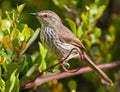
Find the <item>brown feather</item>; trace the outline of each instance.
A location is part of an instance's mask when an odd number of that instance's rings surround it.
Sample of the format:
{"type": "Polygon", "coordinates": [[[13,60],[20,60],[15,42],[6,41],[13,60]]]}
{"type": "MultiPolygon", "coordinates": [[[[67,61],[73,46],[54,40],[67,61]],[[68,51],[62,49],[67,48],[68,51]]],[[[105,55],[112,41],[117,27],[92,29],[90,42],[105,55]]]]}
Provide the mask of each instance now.
{"type": "Polygon", "coordinates": [[[60,37],[60,40],[64,42],[69,43],[78,47],[84,50],[86,50],[86,49],[79,39],[66,27],[64,25],[60,25],[62,26],[59,31],[57,31],[60,37]],[[63,31],[64,31],[64,32],[63,33],[63,31]]]}

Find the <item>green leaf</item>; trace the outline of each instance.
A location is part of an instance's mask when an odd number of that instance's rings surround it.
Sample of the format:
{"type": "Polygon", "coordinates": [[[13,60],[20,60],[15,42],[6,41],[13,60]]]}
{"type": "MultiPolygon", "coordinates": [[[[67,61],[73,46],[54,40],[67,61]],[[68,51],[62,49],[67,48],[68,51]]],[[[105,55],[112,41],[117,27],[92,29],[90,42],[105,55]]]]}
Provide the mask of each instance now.
{"type": "Polygon", "coordinates": [[[29,28],[27,24],[24,24],[24,28],[21,33],[19,33],[20,40],[22,41],[26,41],[33,35],[34,31],[33,30],[29,28]]]}
{"type": "Polygon", "coordinates": [[[0,30],[0,38],[1,40],[4,36],[4,33],[0,30]]]}
{"type": "Polygon", "coordinates": [[[59,1],[57,0],[51,0],[55,3],[54,4],[58,6],[59,5],[59,1]]]}
{"type": "Polygon", "coordinates": [[[5,13],[7,17],[9,20],[13,20],[13,14],[10,12],[6,11],[5,13]]]}
{"type": "Polygon", "coordinates": [[[64,5],[67,5],[69,7],[73,7],[71,8],[76,7],[77,3],[77,0],[69,0],[71,1],[67,0],[52,0],[55,5],[61,7],[59,8],[64,8],[64,5]]]}
{"type": "Polygon", "coordinates": [[[13,92],[19,92],[20,87],[19,82],[19,74],[16,74],[14,87],[12,91],[13,92]]]}
{"type": "Polygon", "coordinates": [[[112,38],[112,36],[108,34],[106,36],[106,41],[107,41],[111,42],[112,38]]]}
{"type": "Polygon", "coordinates": [[[98,19],[102,16],[104,11],[106,7],[107,6],[103,5],[98,8],[98,13],[96,15],[96,19],[98,19]]]}
{"type": "Polygon", "coordinates": [[[47,54],[47,49],[45,49],[43,45],[39,42],[38,45],[39,43],[40,53],[42,56],[42,60],[44,60],[47,54]]]}
{"type": "Polygon", "coordinates": [[[5,84],[5,91],[8,92],[14,92],[12,91],[13,89],[16,85],[15,84],[16,80],[16,76],[15,75],[17,70],[14,70],[11,75],[10,78],[10,80],[9,78],[5,84]]]}
{"type": "Polygon", "coordinates": [[[96,39],[94,34],[92,34],[90,35],[91,39],[91,43],[94,44],[96,43],[97,39],[96,39]]]}
{"type": "Polygon", "coordinates": [[[5,81],[2,79],[1,74],[2,74],[1,67],[0,68],[0,92],[4,92],[5,90],[5,81]]]}
{"type": "Polygon", "coordinates": [[[81,16],[82,21],[86,26],[90,26],[88,25],[89,23],[89,19],[86,13],[82,13],[81,16]]]}
{"type": "Polygon", "coordinates": [[[98,11],[97,16],[96,14],[96,19],[99,19],[103,14],[103,13],[107,6],[109,2],[109,0],[95,0],[95,5],[98,7],[96,7],[98,11]]]}
{"type": "Polygon", "coordinates": [[[98,10],[96,6],[97,5],[91,5],[90,10],[89,11],[91,12],[89,12],[91,16],[92,17],[96,16],[97,13],[98,15],[98,10]]]}
{"type": "Polygon", "coordinates": [[[27,77],[29,77],[33,74],[37,67],[37,65],[35,63],[28,71],[26,74],[27,77]]]}
{"type": "Polygon", "coordinates": [[[28,40],[27,44],[24,50],[21,52],[21,56],[36,39],[37,38],[40,32],[40,29],[39,28],[38,29],[37,28],[35,32],[33,32],[33,30],[32,29],[29,29],[31,31],[31,35],[30,36],[32,35],[32,37],[28,40]],[[33,33],[34,33],[34,34],[33,33]],[[33,34],[33,35],[32,34],[33,34]]]}
{"type": "Polygon", "coordinates": [[[11,33],[11,36],[13,39],[18,37],[19,33],[19,30],[18,29],[14,27],[11,33]]]}
{"type": "Polygon", "coordinates": [[[23,62],[26,62],[25,66],[29,68],[33,65],[32,59],[31,56],[30,56],[26,54],[25,57],[25,61],[23,62]]]}
{"type": "Polygon", "coordinates": [[[7,72],[10,76],[19,66],[17,65],[19,64],[15,62],[13,63],[8,64],[6,68],[7,68],[7,72]]]}
{"type": "Polygon", "coordinates": [[[38,66],[39,67],[42,61],[42,56],[39,54],[34,61],[34,64],[37,64],[38,66]]]}
{"type": "Polygon", "coordinates": [[[71,79],[68,83],[68,86],[70,90],[70,92],[76,92],[76,89],[77,85],[76,81],[72,80],[71,79]]]}
{"type": "Polygon", "coordinates": [[[77,33],[78,38],[81,38],[82,37],[84,33],[83,32],[81,24],[78,28],[77,33]]]}
{"type": "Polygon", "coordinates": [[[5,92],[5,82],[0,76],[0,92],[5,92]]]}
{"type": "Polygon", "coordinates": [[[11,22],[8,20],[3,20],[1,25],[1,29],[5,32],[6,30],[6,33],[10,33],[11,22]]]}
{"type": "Polygon", "coordinates": [[[76,25],[72,20],[68,19],[65,20],[68,22],[68,23],[74,34],[76,34],[76,25]]]}
{"type": "Polygon", "coordinates": [[[7,60],[11,62],[13,54],[14,54],[12,50],[8,49],[6,53],[7,53],[6,58],[7,60]]]}
{"type": "Polygon", "coordinates": [[[32,59],[31,56],[30,56],[26,54],[24,56],[24,61],[20,63],[23,65],[22,68],[21,75],[26,76],[26,74],[28,71],[33,65],[32,59]]]}
{"type": "Polygon", "coordinates": [[[39,68],[41,70],[45,70],[47,66],[46,62],[47,61],[43,60],[42,61],[39,68]]]}
{"type": "Polygon", "coordinates": [[[26,4],[22,4],[18,6],[17,5],[17,10],[20,15],[22,11],[25,5],[26,4]]]}
{"type": "Polygon", "coordinates": [[[95,36],[97,38],[101,36],[102,32],[100,28],[96,27],[93,33],[95,36]]]}
{"type": "Polygon", "coordinates": [[[61,7],[61,9],[64,5],[68,4],[68,1],[66,0],[52,0],[55,5],[61,7]]]}
{"type": "Polygon", "coordinates": [[[45,67],[47,66],[45,60],[45,58],[47,54],[47,48],[46,50],[40,42],[39,43],[40,53],[42,57],[42,59],[41,63],[39,67],[39,69],[43,70],[47,68],[45,67]]]}

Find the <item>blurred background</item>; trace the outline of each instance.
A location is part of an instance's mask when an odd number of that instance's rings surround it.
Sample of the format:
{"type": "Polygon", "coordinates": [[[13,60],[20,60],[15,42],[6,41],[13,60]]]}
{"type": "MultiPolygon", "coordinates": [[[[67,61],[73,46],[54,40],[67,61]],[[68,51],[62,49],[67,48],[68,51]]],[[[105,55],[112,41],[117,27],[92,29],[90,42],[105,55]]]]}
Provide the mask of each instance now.
{"type": "MultiPolygon", "coordinates": [[[[0,15],[4,20],[5,16],[6,18],[5,11],[10,11],[17,8],[15,6],[25,3],[25,6],[19,18],[20,22],[26,24],[35,31],[40,25],[39,21],[33,16],[32,16],[28,13],[38,12],[42,10],[51,10],[57,13],[61,18],[64,24],[65,25],[71,29],[72,29],[70,25],[69,25],[71,22],[76,25],[76,28],[77,32],[73,30],[72,30],[77,37],[82,41],[90,54],[94,60],[96,64],[113,62],[119,60],[120,60],[120,53],[119,55],[120,49],[120,0],[60,0],[10,0],[0,0],[0,15]],[[71,20],[67,21],[66,18],[71,20]],[[78,20],[76,19],[79,18],[78,20]]],[[[49,82],[37,88],[34,92],[117,92],[118,74],[119,68],[115,68],[111,69],[106,69],[105,71],[108,76],[112,79],[115,85],[111,87],[106,87],[102,85],[101,84],[98,77],[92,72],[84,74],[66,78],[49,82]]],[[[39,52],[39,45],[38,47],[39,36],[36,41],[30,46],[26,53],[33,56],[37,52],[39,52]]],[[[52,63],[52,60],[56,60],[51,55],[49,60],[47,57],[46,62],[50,60],[52,63]]],[[[28,90],[26,91],[31,92],[33,91],[28,90]]]]}

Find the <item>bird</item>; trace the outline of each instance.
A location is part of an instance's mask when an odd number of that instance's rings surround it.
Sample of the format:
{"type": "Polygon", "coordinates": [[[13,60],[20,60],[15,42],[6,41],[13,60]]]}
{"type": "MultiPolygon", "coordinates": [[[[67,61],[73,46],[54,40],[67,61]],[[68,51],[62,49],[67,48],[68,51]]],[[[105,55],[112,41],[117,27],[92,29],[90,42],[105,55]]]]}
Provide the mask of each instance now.
{"type": "MultiPolygon", "coordinates": [[[[92,61],[89,55],[88,55],[85,47],[82,43],[72,32],[68,27],[64,26],[64,24],[62,22],[61,18],[54,12],[50,10],[42,10],[42,11],[35,13],[29,13],[31,14],[37,17],[37,18],[41,24],[40,36],[40,40],[44,47],[47,48],[48,51],[54,56],[59,59],[63,59],[64,58],[69,54],[71,50],[75,48],[75,49],[79,50],[79,51],[81,55],[85,60],[89,67],[91,67],[93,70],[94,71],[101,77],[103,83],[107,85],[113,85],[113,84],[110,78],[98,67],[97,67],[93,61],[93,59],[92,61]]],[[[79,56],[78,51],[74,50],[70,55],[68,60],[73,58],[77,58],[79,56]]]]}

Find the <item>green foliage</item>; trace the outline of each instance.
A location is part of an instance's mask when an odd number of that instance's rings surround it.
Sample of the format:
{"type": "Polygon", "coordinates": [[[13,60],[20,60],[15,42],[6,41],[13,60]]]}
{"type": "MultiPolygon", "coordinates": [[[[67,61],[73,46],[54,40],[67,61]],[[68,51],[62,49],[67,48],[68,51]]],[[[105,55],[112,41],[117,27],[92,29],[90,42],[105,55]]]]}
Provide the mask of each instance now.
{"type": "Polygon", "coordinates": [[[45,59],[47,54],[47,50],[43,47],[41,43],[39,43],[40,53],[41,56],[42,54],[41,58],[42,56],[41,64],[39,68],[42,70],[45,70],[47,68],[46,65],[45,59]]]}
{"type": "Polygon", "coordinates": [[[56,5],[59,7],[63,8],[65,4],[66,5],[70,7],[75,7],[77,4],[77,0],[53,0],[53,1],[55,4],[56,5]]]}
{"type": "MultiPolygon", "coordinates": [[[[108,13],[109,9],[108,4],[112,1],[106,0],[51,0],[54,2],[50,2],[49,0],[43,1],[45,2],[39,1],[29,0],[25,1],[21,0],[17,1],[10,0],[4,1],[5,0],[1,1],[0,2],[0,92],[18,92],[21,90],[20,85],[33,80],[36,76],[39,70],[40,71],[41,71],[45,69],[49,66],[54,64],[58,62],[59,61],[52,57],[37,39],[36,43],[37,42],[38,49],[36,49],[36,45],[33,44],[34,39],[36,39],[39,34],[39,30],[34,31],[30,28],[36,29],[36,24],[38,28],[40,25],[38,21],[36,22],[35,18],[29,15],[28,12],[35,12],[39,10],[45,9],[49,9],[54,11],[58,11],[58,13],[62,19],[64,19],[66,15],[67,19],[66,20],[69,26],[72,31],[84,44],[86,48],[93,58],[95,62],[96,63],[100,63],[111,62],[109,61],[120,59],[119,56],[119,52],[118,54],[120,47],[119,34],[120,26],[119,28],[120,23],[120,19],[118,15],[119,14],[110,14],[111,18],[111,23],[104,21],[106,23],[99,24],[99,21],[107,19],[108,20],[110,19],[105,17],[108,13]],[[75,20],[76,16],[75,17],[74,11],[76,11],[78,16],[78,19],[80,19],[80,23],[78,25],[75,20]],[[35,51],[33,51],[31,55],[28,49],[28,52],[25,52],[29,47],[31,52],[35,47],[35,51]],[[17,9],[16,10],[12,10],[16,5],[16,4],[20,3],[21,5],[17,5],[17,9]],[[64,9],[66,5],[70,10],[70,11],[64,9]],[[29,46],[33,43],[32,48],[29,46]],[[21,4],[21,3],[25,2],[27,4],[21,4]],[[25,22],[26,24],[21,23],[21,22],[25,22]],[[107,24],[107,27],[103,26],[107,24]],[[69,12],[72,11],[73,13],[69,12]],[[25,10],[24,8],[25,5],[25,10]],[[10,9],[11,11],[8,10],[10,9]],[[5,16],[4,14],[5,11],[5,16]]],[[[48,90],[54,92],[70,92],[68,91],[75,92],[106,92],[105,88],[100,84],[98,77],[93,73],[89,73],[82,75],[82,79],[81,76],[77,76],[63,79],[59,81],[55,80],[53,81],[40,86],[40,90],[44,91],[48,90]]],[[[112,70],[112,76],[109,71],[105,71],[110,77],[114,79],[115,74],[112,70]]],[[[44,76],[48,76],[52,75],[56,72],[46,72],[42,75],[44,76]]],[[[115,91],[116,86],[112,86],[114,87],[109,87],[110,90],[115,91]]],[[[58,66],[54,68],[56,69],[57,73],[61,71],[58,66]]],[[[70,60],[74,62],[73,67],[78,64],[78,63],[74,61],[77,59],[74,60],[70,60]]],[[[38,88],[31,89],[27,90],[31,92],[33,91],[33,90],[38,88]]]]}
{"type": "Polygon", "coordinates": [[[17,6],[17,10],[13,10],[10,12],[6,11],[6,18],[2,19],[0,16],[0,65],[1,63],[0,70],[1,70],[0,73],[1,74],[0,79],[0,92],[19,92],[19,86],[20,88],[19,81],[19,75],[22,69],[23,65],[19,64],[18,64],[20,56],[20,54],[24,49],[26,46],[27,42],[33,33],[34,33],[32,29],[28,27],[28,25],[27,24],[23,24],[19,22],[19,18],[22,11],[24,7],[24,4],[17,6]]]}
{"type": "Polygon", "coordinates": [[[76,32],[77,34],[76,25],[72,20],[68,19],[66,19],[70,27],[74,34],[75,33],[77,36],[76,32]]]}
{"type": "MultiPolygon", "coordinates": [[[[5,88],[5,92],[19,92],[19,78],[18,80],[19,75],[17,74],[16,73],[16,69],[10,74],[10,78],[6,81],[5,88]]],[[[9,68],[9,70],[10,70],[10,69],[9,68]]]]}
{"type": "Polygon", "coordinates": [[[68,86],[71,92],[76,92],[76,88],[77,86],[76,81],[72,80],[71,79],[68,83],[68,86]]]}

